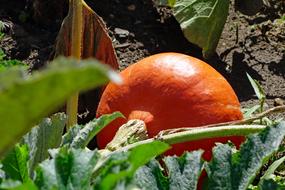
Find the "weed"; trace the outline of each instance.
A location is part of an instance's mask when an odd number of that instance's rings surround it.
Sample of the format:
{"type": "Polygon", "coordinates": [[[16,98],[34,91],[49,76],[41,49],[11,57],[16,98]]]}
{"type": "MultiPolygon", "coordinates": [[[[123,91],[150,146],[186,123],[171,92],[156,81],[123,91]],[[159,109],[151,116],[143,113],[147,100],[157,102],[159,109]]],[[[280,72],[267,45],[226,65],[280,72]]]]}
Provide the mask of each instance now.
{"type": "Polygon", "coordinates": [[[26,65],[22,62],[16,59],[5,59],[6,57],[6,55],[2,49],[0,47],[0,72],[6,69],[7,68],[14,66],[25,66],[26,68],[26,65]]]}

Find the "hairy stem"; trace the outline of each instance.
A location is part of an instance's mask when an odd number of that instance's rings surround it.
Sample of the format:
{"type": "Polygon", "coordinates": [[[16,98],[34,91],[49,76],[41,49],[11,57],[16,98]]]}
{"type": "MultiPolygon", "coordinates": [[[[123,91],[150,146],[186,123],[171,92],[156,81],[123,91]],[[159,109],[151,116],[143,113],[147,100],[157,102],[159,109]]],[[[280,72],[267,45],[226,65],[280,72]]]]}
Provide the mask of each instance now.
{"type": "Polygon", "coordinates": [[[201,128],[205,128],[222,126],[231,125],[239,125],[250,124],[254,121],[270,115],[274,113],[278,113],[283,112],[285,111],[285,105],[281,105],[283,106],[277,106],[269,109],[261,113],[255,115],[249,118],[244,119],[240,120],[233,121],[220,123],[207,125],[199,127],[187,127],[174,129],[170,129],[161,131],[159,135],[176,133],[177,132],[186,131],[201,128]]]}
{"type": "Polygon", "coordinates": [[[231,125],[229,126],[222,126],[207,128],[201,128],[189,130],[161,136],[159,136],[149,139],[145,140],[126,146],[122,148],[123,151],[127,150],[132,149],[132,148],[142,144],[147,144],[152,142],[156,140],[162,141],[169,144],[174,144],[193,141],[198,140],[212,138],[218,137],[235,136],[245,136],[250,134],[259,132],[265,129],[267,127],[263,125],[231,125]]]}

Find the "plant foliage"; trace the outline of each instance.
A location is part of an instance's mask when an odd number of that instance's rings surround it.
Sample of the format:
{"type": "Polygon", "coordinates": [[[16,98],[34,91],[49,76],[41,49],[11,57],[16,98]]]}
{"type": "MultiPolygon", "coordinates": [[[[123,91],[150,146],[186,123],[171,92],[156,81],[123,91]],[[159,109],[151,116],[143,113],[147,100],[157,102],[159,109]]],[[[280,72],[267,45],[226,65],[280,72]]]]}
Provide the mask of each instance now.
{"type": "Polygon", "coordinates": [[[109,70],[104,66],[95,61],[91,61],[91,60],[79,62],[77,61],[60,58],[52,62],[48,68],[42,71],[34,73],[30,76],[19,68],[11,69],[4,71],[0,73],[0,124],[1,122],[0,135],[1,139],[0,144],[0,153],[2,154],[15,143],[19,140],[19,138],[30,130],[32,126],[36,124],[42,117],[46,116],[63,104],[68,97],[79,89],[82,90],[86,90],[106,83],[110,79],[117,81],[119,80],[117,74],[109,70]]]}
{"type": "Polygon", "coordinates": [[[162,153],[169,149],[169,145],[156,139],[151,141],[137,142],[124,148],[119,149],[113,152],[109,151],[90,150],[86,145],[107,125],[123,115],[117,112],[97,118],[84,125],[76,125],[63,135],[66,124],[66,116],[62,113],[54,114],[50,118],[40,119],[62,104],[68,96],[79,89],[85,90],[104,83],[110,79],[117,81],[117,75],[97,63],[90,61],[85,61],[81,64],[74,60],[59,59],[55,61],[56,64],[43,71],[30,75],[18,68],[10,68],[0,73],[0,120],[1,124],[0,133],[0,148],[2,155],[0,163],[0,189],[29,189],[33,190],[40,189],[97,189],[108,190],[115,189],[186,190],[196,189],[202,184],[205,189],[241,190],[252,189],[256,190],[285,189],[285,178],[274,174],[284,161],[283,157],[273,163],[261,178],[257,180],[257,174],[263,166],[279,148],[285,134],[285,121],[267,127],[262,132],[249,135],[238,151],[230,144],[218,144],[213,150],[213,159],[208,163],[202,159],[203,150],[187,152],[181,156],[173,156],[163,157],[162,153]],[[207,180],[200,181],[203,171],[207,173],[207,180]],[[36,122],[42,120],[39,124],[33,127],[36,122]],[[252,185],[254,179],[259,181],[252,185]],[[7,147],[12,147],[8,152],[7,147]]]}

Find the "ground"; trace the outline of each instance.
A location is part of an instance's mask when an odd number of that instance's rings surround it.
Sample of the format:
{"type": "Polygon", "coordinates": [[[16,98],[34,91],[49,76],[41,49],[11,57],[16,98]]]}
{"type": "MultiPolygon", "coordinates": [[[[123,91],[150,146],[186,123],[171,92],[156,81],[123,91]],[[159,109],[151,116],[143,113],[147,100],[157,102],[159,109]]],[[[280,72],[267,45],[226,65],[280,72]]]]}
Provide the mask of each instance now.
{"type": "MultiPolygon", "coordinates": [[[[260,12],[252,16],[247,16],[242,14],[235,9],[235,5],[233,1],[231,3],[229,16],[215,54],[211,59],[205,61],[218,70],[230,83],[236,92],[243,107],[248,107],[257,103],[257,99],[246,76],[247,73],[260,82],[265,90],[269,106],[273,106],[275,99],[278,98],[285,99],[285,20],[284,15],[282,21],[282,14],[285,15],[285,2],[281,0],[269,0],[268,5],[263,7],[260,12]]],[[[108,27],[110,36],[113,40],[117,55],[119,59],[121,69],[149,55],[161,52],[179,52],[194,56],[202,59],[201,49],[190,43],[185,39],[180,29],[178,24],[168,8],[155,6],[151,0],[116,0],[94,1],[88,0],[87,2],[103,19],[108,27]]],[[[39,16],[34,17],[30,10],[32,6],[25,4],[23,0],[5,1],[0,4],[0,19],[6,23],[5,35],[0,41],[0,48],[4,50],[8,58],[18,59],[29,65],[31,70],[40,68],[44,65],[52,58],[52,54],[56,37],[63,15],[53,18],[44,23],[39,16]]]]}

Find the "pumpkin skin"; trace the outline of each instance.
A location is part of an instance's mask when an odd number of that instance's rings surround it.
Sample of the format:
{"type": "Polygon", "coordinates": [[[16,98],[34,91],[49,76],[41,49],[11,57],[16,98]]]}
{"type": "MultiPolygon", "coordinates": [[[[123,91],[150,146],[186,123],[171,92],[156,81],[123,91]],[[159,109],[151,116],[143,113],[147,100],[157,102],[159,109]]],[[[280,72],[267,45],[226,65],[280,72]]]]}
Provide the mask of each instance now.
{"type": "MultiPolygon", "coordinates": [[[[236,95],[232,88],[221,74],[206,63],[193,57],[177,53],[161,53],[145,58],[123,70],[120,74],[124,82],[121,86],[113,83],[109,83],[102,95],[97,111],[97,117],[117,111],[119,111],[129,119],[140,119],[145,121],[149,137],[153,137],[161,131],[167,129],[186,127],[193,127],[242,119],[242,114],[240,110],[240,104],[236,95]]],[[[211,151],[216,142],[226,143],[230,139],[238,148],[245,138],[238,136],[226,137],[207,139],[173,145],[171,149],[165,154],[172,155],[181,155],[185,150],[190,151],[200,149],[204,149],[203,159],[210,160],[212,155],[211,151]]],[[[107,143],[111,141],[119,127],[126,122],[126,119],[117,119],[101,131],[97,136],[97,141],[99,148],[104,148],[107,143]]]]}

